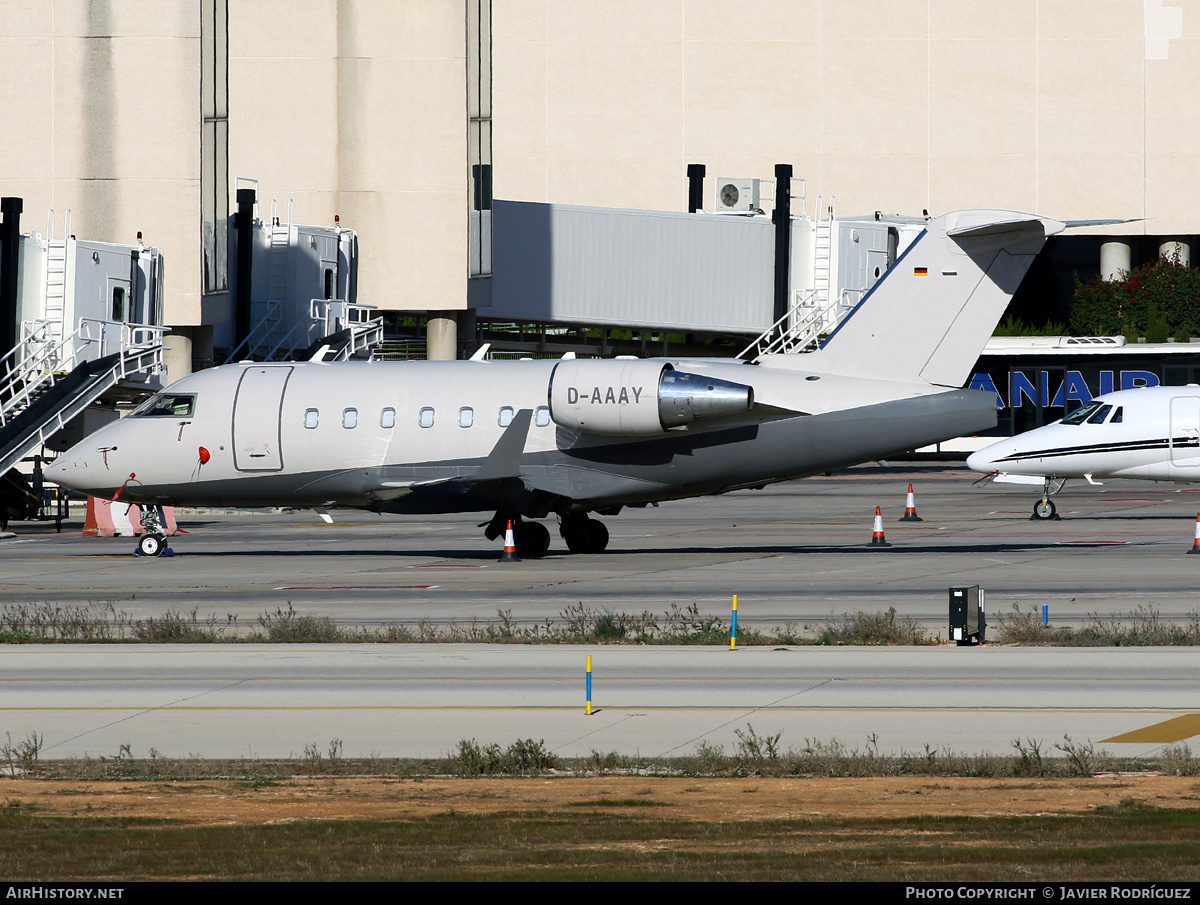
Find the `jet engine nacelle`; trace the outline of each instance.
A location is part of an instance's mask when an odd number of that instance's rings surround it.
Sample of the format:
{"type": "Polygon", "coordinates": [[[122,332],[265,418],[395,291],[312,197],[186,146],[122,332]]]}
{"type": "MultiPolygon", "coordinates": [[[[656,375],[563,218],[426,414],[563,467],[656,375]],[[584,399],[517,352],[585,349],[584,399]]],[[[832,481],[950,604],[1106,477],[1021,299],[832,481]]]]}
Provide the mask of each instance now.
{"type": "Polygon", "coordinates": [[[669,363],[649,360],[576,360],[560,361],[551,373],[549,393],[551,419],[559,426],[582,432],[625,437],[652,436],[702,420],[737,416],[748,412],[753,404],[753,391],[751,387],[723,380],[676,371],[669,363]]]}

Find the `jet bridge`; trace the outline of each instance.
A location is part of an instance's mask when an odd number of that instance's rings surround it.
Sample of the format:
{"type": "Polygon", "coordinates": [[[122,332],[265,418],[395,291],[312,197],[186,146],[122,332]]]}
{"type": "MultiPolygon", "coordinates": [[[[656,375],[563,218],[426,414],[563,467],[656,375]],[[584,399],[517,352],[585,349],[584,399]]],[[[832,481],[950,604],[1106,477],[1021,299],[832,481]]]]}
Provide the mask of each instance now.
{"type": "Polygon", "coordinates": [[[0,240],[0,314],[8,347],[0,358],[0,519],[35,517],[43,501],[16,467],[40,448],[63,449],[82,438],[84,414],[90,418],[100,400],[109,403],[107,418],[115,417],[114,405],[121,401],[135,401],[159,389],[163,363],[162,309],[163,257],[159,249],[142,244],[130,245],[79,240],[70,234],[70,210],[65,215],[62,238],[55,238],[54,211],[48,214],[46,233],[19,234],[20,199],[5,198],[0,240]]]}
{"type": "MultiPolygon", "coordinates": [[[[801,193],[799,215],[790,218],[786,311],[778,318],[775,307],[775,223],[755,207],[733,208],[715,213],[636,210],[497,200],[493,208],[495,254],[489,290],[481,299],[476,314],[481,321],[547,324],[572,324],[626,329],[740,336],[751,342],[743,357],[779,351],[797,352],[815,348],[821,334],[830,333],[924,229],[927,218],[880,214],[839,218],[834,202],[818,198],[814,217],[801,193]]],[[[760,180],[717,180],[719,188],[760,180]]],[[[758,198],[757,189],[744,197],[758,198]]]]}
{"type": "Polygon", "coordinates": [[[239,177],[238,182],[254,186],[237,188],[238,211],[231,219],[230,257],[235,275],[230,294],[231,309],[225,323],[217,325],[213,344],[228,351],[226,360],[274,361],[307,359],[319,353],[325,361],[367,356],[383,339],[382,318],[374,314],[375,307],[356,303],[358,246],[357,233],[336,221],[332,227],[295,223],[293,202],[288,201],[286,219],[273,199],[266,219],[257,216],[257,181],[239,177]]]}

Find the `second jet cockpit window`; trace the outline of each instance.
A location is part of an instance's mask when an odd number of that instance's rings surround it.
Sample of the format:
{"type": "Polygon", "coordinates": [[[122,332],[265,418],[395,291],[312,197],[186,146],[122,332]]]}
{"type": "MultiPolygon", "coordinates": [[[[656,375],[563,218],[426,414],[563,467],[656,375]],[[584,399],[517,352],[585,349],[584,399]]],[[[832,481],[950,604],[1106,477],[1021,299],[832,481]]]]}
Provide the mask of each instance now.
{"type": "MultiPolygon", "coordinates": [[[[1113,406],[1099,401],[1094,401],[1084,405],[1062,419],[1061,423],[1070,425],[1091,424],[1104,424],[1113,410],[1113,406]]],[[[1117,407],[1110,423],[1123,423],[1123,407],[1117,407]]]]}
{"type": "Polygon", "coordinates": [[[164,394],[153,396],[132,413],[134,417],[189,417],[194,413],[195,395],[175,394],[164,394]]]}
{"type": "Polygon", "coordinates": [[[1062,419],[1062,424],[1073,425],[1080,425],[1086,421],[1102,407],[1102,403],[1093,401],[1088,403],[1077,409],[1062,419]]]}

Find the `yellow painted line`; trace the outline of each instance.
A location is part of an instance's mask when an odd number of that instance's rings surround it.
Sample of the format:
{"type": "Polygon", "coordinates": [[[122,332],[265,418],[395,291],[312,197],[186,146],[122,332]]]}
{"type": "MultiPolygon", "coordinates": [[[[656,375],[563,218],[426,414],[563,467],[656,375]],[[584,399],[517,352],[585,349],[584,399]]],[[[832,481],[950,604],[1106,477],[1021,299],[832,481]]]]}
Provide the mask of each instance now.
{"type": "Polygon", "coordinates": [[[1177,742],[1200,734],[1200,713],[1191,713],[1171,719],[1137,730],[1104,740],[1101,742],[1114,743],[1166,743],[1177,742]]]}

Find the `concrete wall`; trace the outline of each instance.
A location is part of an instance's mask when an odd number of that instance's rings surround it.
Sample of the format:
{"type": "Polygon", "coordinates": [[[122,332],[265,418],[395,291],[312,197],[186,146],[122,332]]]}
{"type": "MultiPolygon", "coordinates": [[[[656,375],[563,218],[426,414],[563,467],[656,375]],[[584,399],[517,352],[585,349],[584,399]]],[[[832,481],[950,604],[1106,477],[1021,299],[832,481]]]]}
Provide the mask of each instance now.
{"type": "Polygon", "coordinates": [[[293,198],[298,222],[331,224],[335,213],[360,236],[359,302],[390,309],[451,310],[466,308],[468,181],[466,138],[465,0],[355,0],[265,0],[230,4],[230,173],[260,179],[260,212],[267,217],[272,196],[286,216],[287,199],[293,198]]]}
{"type": "Polygon", "coordinates": [[[200,18],[197,0],[158,0],[151,9],[135,0],[17,0],[0,3],[0,106],[5,112],[0,137],[0,186],[4,194],[24,197],[22,231],[45,232],[47,210],[56,210],[58,235],[62,235],[66,209],[72,209],[71,231],[82,238],[131,244],[141,229],[145,242],[162,248],[166,258],[167,321],[176,324],[199,324],[201,288],[200,199],[200,18]]]}
{"type": "Polygon", "coordinates": [[[711,209],[713,175],[770,177],[774,163],[789,161],[806,181],[809,199],[836,194],[839,212],[939,213],[963,207],[1017,208],[1061,218],[1137,217],[1149,220],[1106,232],[1200,233],[1200,111],[1192,88],[1200,81],[1200,0],[656,0],[494,0],[495,194],[499,198],[576,204],[686,210],[686,163],[707,163],[706,206],[711,209]]]}

